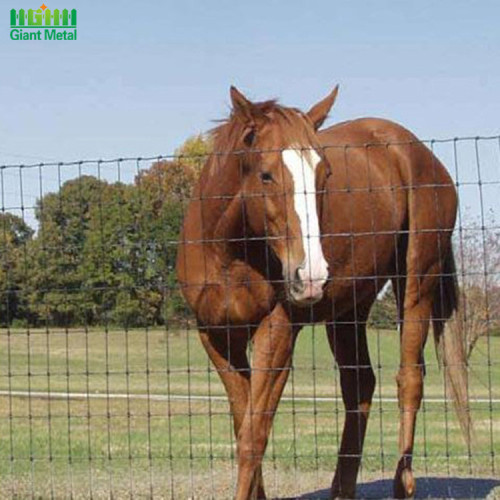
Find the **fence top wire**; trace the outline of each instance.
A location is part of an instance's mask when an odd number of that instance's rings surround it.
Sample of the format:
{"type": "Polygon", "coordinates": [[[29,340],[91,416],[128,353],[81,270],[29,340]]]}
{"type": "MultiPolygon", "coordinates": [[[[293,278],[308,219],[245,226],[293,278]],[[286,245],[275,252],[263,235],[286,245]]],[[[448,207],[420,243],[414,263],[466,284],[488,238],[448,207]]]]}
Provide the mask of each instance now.
{"type": "MultiPolygon", "coordinates": [[[[203,158],[211,155],[246,154],[250,152],[280,152],[282,148],[277,149],[253,150],[250,149],[238,151],[213,151],[207,154],[194,155],[192,154],[163,154],[148,156],[121,157],[106,159],[84,159],[69,161],[56,161],[29,163],[13,164],[4,164],[0,165],[0,170],[13,169],[25,169],[45,167],[78,166],[89,164],[107,164],[136,161],[137,162],[169,160],[188,158],[203,158]]],[[[500,134],[492,135],[458,136],[452,138],[424,139],[417,139],[413,141],[385,141],[362,143],[328,144],[320,146],[322,150],[333,148],[341,149],[358,148],[366,148],[378,146],[388,147],[389,146],[418,144],[419,143],[432,145],[437,144],[451,143],[461,141],[500,140],[500,134]]]]}

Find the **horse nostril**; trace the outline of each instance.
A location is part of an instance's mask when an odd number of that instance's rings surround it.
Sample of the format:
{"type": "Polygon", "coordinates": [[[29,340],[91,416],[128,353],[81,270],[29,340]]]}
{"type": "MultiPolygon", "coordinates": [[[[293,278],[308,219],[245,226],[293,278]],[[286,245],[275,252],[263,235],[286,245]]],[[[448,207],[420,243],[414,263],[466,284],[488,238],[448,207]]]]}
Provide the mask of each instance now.
{"type": "Polygon", "coordinates": [[[300,267],[297,267],[294,274],[294,281],[299,282],[301,281],[300,274],[300,267]]]}
{"type": "Polygon", "coordinates": [[[305,286],[300,274],[301,267],[297,267],[294,273],[292,283],[292,287],[295,293],[301,293],[304,289],[305,286]]]}

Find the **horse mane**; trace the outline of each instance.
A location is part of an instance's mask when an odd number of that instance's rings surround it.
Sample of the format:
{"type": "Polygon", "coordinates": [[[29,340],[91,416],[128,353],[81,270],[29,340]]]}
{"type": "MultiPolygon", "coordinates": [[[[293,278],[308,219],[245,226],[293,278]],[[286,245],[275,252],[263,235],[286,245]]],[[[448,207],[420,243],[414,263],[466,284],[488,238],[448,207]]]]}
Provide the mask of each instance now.
{"type": "MultiPolygon", "coordinates": [[[[283,148],[292,147],[310,149],[318,146],[318,141],[312,124],[308,117],[298,109],[280,105],[276,99],[253,103],[253,106],[258,116],[269,122],[274,122],[280,127],[284,143],[283,148]]],[[[224,155],[242,150],[242,146],[240,143],[247,125],[245,119],[233,109],[228,118],[220,120],[221,124],[211,130],[209,133],[213,141],[213,150],[214,154],[224,155]]]]}

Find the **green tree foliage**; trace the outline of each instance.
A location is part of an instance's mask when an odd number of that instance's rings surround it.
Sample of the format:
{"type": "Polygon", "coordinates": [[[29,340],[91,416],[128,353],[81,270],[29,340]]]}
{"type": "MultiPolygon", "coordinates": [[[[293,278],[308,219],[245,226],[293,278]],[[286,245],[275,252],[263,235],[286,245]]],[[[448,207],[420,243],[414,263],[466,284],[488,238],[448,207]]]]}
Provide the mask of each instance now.
{"type": "Polygon", "coordinates": [[[204,136],[203,134],[199,134],[187,139],[182,146],[175,151],[175,161],[180,164],[190,166],[198,175],[201,170],[208,156],[213,150],[213,145],[210,136],[204,136]]]}
{"type": "Polygon", "coordinates": [[[117,183],[102,185],[98,203],[91,206],[89,213],[89,225],[82,251],[82,261],[80,267],[85,292],[89,308],[85,308],[88,320],[91,324],[103,324],[114,323],[135,326],[136,321],[131,322],[130,318],[137,318],[139,324],[142,313],[135,292],[141,285],[140,276],[141,272],[140,249],[138,239],[137,216],[134,212],[134,190],[133,186],[117,183]],[[124,302],[128,305],[128,316],[122,311],[124,302]]]}
{"type": "MultiPolygon", "coordinates": [[[[146,246],[144,250],[147,256],[147,271],[145,275],[145,281],[149,294],[154,293],[155,300],[161,300],[163,311],[156,310],[156,314],[163,314],[164,318],[175,319],[180,312],[184,312],[184,305],[176,284],[175,268],[177,244],[185,208],[199,174],[196,165],[188,161],[177,159],[173,161],[160,161],[153,164],[149,170],[140,172],[135,181],[138,207],[136,212],[141,215],[140,226],[144,234],[150,237],[141,239],[146,246]]],[[[148,306],[152,305],[148,299],[148,306]]]]}
{"type": "Polygon", "coordinates": [[[37,324],[44,323],[62,325],[85,324],[88,320],[86,313],[89,307],[88,296],[84,291],[84,277],[82,270],[83,252],[90,224],[90,214],[92,207],[99,206],[102,188],[106,183],[90,176],[82,177],[66,182],[57,193],[51,193],[38,200],[35,213],[39,226],[38,234],[30,249],[30,273],[26,284],[31,312],[37,324]]]}
{"type": "Polygon", "coordinates": [[[18,318],[35,325],[52,325],[65,326],[114,324],[131,327],[163,324],[167,321],[176,321],[185,310],[177,285],[175,267],[177,243],[185,207],[206,157],[212,147],[201,135],[189,139],[176,153],[172,160],[155,162],[147,169],[140,171],[132,184],[110,183],[91,176],[83,176],[63,183],[58,192],[47,194],[37,201],[35,215],[38,222],[37,235],[17,217],[5,213],[0,220],[0,292],[3,296],[0,306],[1,322],[7,324],[18,318]],[[30,271],[22,273],[19,269],[21,262],[30,271]],[[24,251],[24,259],[18,256],[24,251]]]}
{"type": "Polygon", "coordinates": [[[27,246],[33,237],[33,230],[18,216],[8,213],[0,213],[0,326],[9,325],[14,320],[27,320],[28,312],[27,300],[22,291],[24,280],[27,274],[26,258],[27,246]]]}

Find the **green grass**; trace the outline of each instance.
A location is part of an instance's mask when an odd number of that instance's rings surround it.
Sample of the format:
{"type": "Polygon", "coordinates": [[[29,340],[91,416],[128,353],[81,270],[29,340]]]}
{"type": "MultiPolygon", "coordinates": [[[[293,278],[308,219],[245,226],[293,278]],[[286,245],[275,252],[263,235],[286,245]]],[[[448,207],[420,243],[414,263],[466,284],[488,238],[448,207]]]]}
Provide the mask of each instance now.
{"type": "MultiPolygon", "coordinates": [[[[156,497],[231,496],[236,472],[231,422],[226,399],[203,400],[89,399],[53,400],[0,396],[0,490],[23,496],[57,497],[82,496],[107,497],[111,490],[118,499],[132,491],[147,498],[151,488],[156,497]]],[[[0,335],[0,391],[22,391],[87,392],[91,394],[225,395],[218,376],[213,372],[195,331],[184,332],[144,331],[88,331],[2,331],[0,335]]],[[[335,464],[343,418],[342,401],[288,401],[281,402],[266,456],[265,470],[270,492],[276,494],[294,494],[328,486],[335,464]]],[[[434,349],[430,341],[427,350],[426,401],[419,416],[414,469],[421,475],[491,475],[499,468],[500,440],[500,403],[472,403],[472,415],[476,425],[473,454],[469,457],[451,407],[435,400],[444,396],[443,382],[435,360],[434,349]]],[[[362,475],[365,479],[391,477],[397,460],[398,404],[376,399],[396,397],[395,377],[399,358],[397,333],[392,331],[372,331],[369,335],[371,354],[378,382],[365,448],[362,475]]],[[[295,351],[294,367],[285,392],[285,397],[340,397],[338,375],[322,327],[310,327],[301,332],[295,351]]],[[[500,337],[478,343],[471,361],[471,396],[478,399],[500,398],[500,365],[496,357],[500,351],[500,337]]]]}

